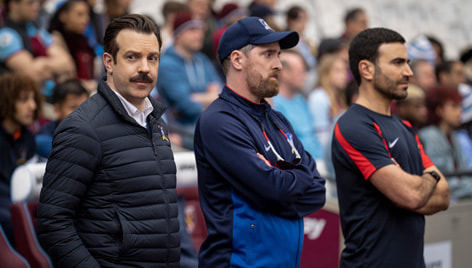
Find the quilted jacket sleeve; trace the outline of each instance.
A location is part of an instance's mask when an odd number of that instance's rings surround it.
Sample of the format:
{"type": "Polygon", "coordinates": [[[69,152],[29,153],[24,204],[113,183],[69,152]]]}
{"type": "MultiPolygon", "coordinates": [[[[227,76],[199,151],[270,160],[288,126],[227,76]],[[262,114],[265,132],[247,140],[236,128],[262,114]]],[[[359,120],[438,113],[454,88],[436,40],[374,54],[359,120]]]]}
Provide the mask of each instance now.
{"type": "Polygon", "coordinates": [[[75,212],[87,190],[87,186],[91,183],[100,160],[101,151],[99,142],[94,130],[89,125],[73,120],[66,120],[59,125],[53,140],[53,148],[47,165],[40,197],[40,202],[38,211],[37,226],[38,237],[44,249],[48,252],[56,267],[99,267],[98,263],[83,244],[74,225],[75,212]]]}

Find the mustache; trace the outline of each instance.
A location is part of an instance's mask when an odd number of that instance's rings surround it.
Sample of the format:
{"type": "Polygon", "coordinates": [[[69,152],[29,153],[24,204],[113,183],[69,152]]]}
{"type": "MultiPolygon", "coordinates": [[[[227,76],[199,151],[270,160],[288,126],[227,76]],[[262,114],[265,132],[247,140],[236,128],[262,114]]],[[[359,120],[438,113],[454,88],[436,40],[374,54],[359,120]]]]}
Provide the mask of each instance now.
{"type": "Polygon", "coordinates": [[[146,74],[145,73],[141,73],[137,75],[130,78],[130,82],[139,82],[152,83],[153,81],[153,79],[146,74]]]}
{"type": "Polygon", "coordinates": [[[270,73],[268,77],[271,78],[272,77],[276,77],[274,78],[279,79],[279,76],[280,72],[278,71],[274,71],[270,73]]]}
{"type": "Polygon", "coordinates": [[[398,80],[397,83],[400,83],[398,84],[403,83],[409,83],[409,77],[405,77],[403,78],[398,80]]]}

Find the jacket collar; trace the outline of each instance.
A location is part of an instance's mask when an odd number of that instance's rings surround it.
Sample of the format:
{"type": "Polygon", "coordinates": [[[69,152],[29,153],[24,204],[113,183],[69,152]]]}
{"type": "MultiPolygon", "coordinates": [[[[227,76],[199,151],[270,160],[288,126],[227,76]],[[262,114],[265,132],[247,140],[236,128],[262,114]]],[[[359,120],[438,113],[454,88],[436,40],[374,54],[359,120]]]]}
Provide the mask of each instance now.
{"type": "Polygon", "coordinates": [[[265,113],[269,112],[271,109],[270,105],[264,100],[260,103],[257,103],[253,102],[246,98],[240,95],[232,89],[230,88],[226,85],[220,95],[220,99],[227,100],[231,103],[237,106],[240,106],[240,108],[245,109],[247,113],[248,112],[257,116],[261,116],[265,115],[265,113]]]}
{"type": "MultiPolygon", "coordinates": [[[[135,120],[130,117],[116,94],[113,91],[106,83],[106,75],[100,80],[97,91],[110,105],[120,116],[126,119],[131,122],[136,123],[135,120]]],[[[151,115],[158,119],[164,114],[167,109],[167,106],[159,102],[152,98],[151,96],[146,97],[149,99],[154,109],[151,115]]]]}

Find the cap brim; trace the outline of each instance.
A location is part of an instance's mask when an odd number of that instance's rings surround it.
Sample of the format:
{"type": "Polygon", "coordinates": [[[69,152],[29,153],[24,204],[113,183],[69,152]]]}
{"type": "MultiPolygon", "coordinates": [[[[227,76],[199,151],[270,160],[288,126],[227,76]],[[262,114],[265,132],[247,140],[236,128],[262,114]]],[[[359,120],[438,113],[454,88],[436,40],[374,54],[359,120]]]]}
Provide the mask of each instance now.
{"type": "Polygon", "coordinates": [[[299,36],[297,32],[293,31],[288,31],[284,32],[273,32],[251,43],[255,45],[267,44],[277,42],[279,42],[281,49],[286,49],[291,48],[297,45],[299,41],[299,36]]]}

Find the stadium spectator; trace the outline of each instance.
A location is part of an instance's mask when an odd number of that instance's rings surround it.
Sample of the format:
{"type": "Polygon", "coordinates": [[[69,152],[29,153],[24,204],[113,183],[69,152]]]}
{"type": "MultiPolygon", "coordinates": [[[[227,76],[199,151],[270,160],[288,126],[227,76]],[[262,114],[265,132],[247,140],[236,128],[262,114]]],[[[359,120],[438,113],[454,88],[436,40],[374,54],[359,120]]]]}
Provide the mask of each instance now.
{"type": "Polygon", "coordinates": [[[23,0],[5,0],[4,2],[7,9],[7,17],[5,23],[4,28],[0,29],[0,56],[0,73],[9,72],[25,74],[39,83],[50,81],[41,88],[42,93],[47,96],[51,95],[53,84],[52,79],[59,81],[63,81],[74,76],[75,72],[73,61],[67,52],[54,42],[50,34],[43,29],[38,29],[33,23],[37,18],[39,10],[39,1],[23,0]]]}
{"type": "Polygon", "coordinates": [[[37,148],[37,154],[42,157],[48,159],[52,146],[52,140],[54,132],[61,121],[73,111],[89,97],[89,93],[81,84],[77,79],[73,79],[60,83],[58,83],[53,90],[52,101],[57,120],[50,122],[39,129],[35,137],[37,148]]]}
{"type": "Polygon", "coordinates": [[[217,98],[221,85],[219,78],[210,61],[204,54],[198,51],[202,48],[204,35],[203,28],[203,22],[193,18],[189,12],[177,13],[174,23],[174,42],[173,46],[169,47],[161,57],[160,67],[157,85],[162,94],[161,97],[170,105],[170,112],[168,115],[169,124],[176,124],[182,129],[181,134],[183,141],[183,147],[191,149],[193,146],[193,134],[196,121],[202,110],[208,106],[211,102],[217,98]]]}
{"type": "Polygon", "coordinates": [[[410,80],[410,83],[417,86],[426,92],[430,88],[434,87],[437,83],[435,72],[435,67],[431,63],[426,60],[420,59],[413,61],[410,65],[413,72],[413,75],[410,80]]]}
{"type": "Polygon", "coordinates": [[[432,44],[425,35],[419,35],[412,39],[407,45],[407,51],[410,61],[414,62],[418,60],[425,60],[429,62],[432,66],[436,66],[436,53],[434,48],[432,44]]]}
{"type": "Polygon", "coordinates": [[[472,198],[472,177],[468,176],[457,176],[453,173],[468,171],[467,159],[457,139],[455,130],[461,125],[462,102],[462,98],[457,89],[450,87],[440,85],[431,89],[428,93],[426,100],[431,125],[420,130],[418,134],[424,146],[425,151],[441,172],[445,173],[449,184],[451,192],[451,200],[455,201],[467,198],[472,198]]]}
{"type": "Polygon", "coordinates": [[[295,31],[299,34],[300,38],[299,42],[294,49],[298,51],[303,57],[306,63],[308,69],[303,93],[311,91],[314,87],[317,79],[316,68],[317,61],[316,57],[316,47],[311,41],[306,38],[304,34],[305,30],[308,20],[308,13],[301,6],[295,5],[289,8],[286,13],[286,31],[295,31]]]}
{"type": "Polygon", "coordinates": [[[271,109],[265,98],[274,97],[278,92],[278,76],[282,67],[278,55],[281,50],[295,46],[299,39],[297,32],[274,32],[266,22],[256,17],[249,17],[240,20],[228,28],[221,38],[218,52],[227,80],[227,85],[217,100],[204,111],[198,121],[195,136],[195,151],[198,174],[199,198],[206,222],[208,237],[203,243],[199,253],[199,267],[299,267],[303,237],[303,216],[308,215],[322,207],[325,202],[324,180],[320,177],[314,160],[304,149],[286,118],[281,114],[271,109]]]}
{"type": "Polygon", "coordinates": [[[366,12],[362,8],[353,8],[346,11],[344,19],[344,23],[345,29],[342,35],[341,34],[341,39],[345,40],[348,43],[360,32],[364,30],[368,27],[368,20],[366,12]]]}
{"type": "Polygon", "coordinates": [[[472,86],[472,48],[468,48],[461,53],[460,60],[464,65],[464,73],[466,77],[466,81],[468,85],[472,86]]]}
{"type": "Polygon", "coordinates": [[[1,121],[0,131],[0,224],[4,230],[9,241],[14,245],[15,242],[10,215],[10,184],[11,176],[15,168],[30,161],[34,161],[36,147],[33,133],[28,128],[38,117],[42,101],[42,97],[40,93],[36,82],[27,76],[18,74],[4,74],[0,76],[0,123],[1,121]]]}
{"type": "Polygon", "coordinates": [[[189,8],[193,18],[204,22],[205,27],[203,28],[204,32],[203,44],[200,50],[209,58],[213,58],[214,57],[212,46],[213,46],[212,39],[214,33],[218,27],[217,22],[215,16],[212,12],[212,0],[187,0],[187,4],[189,8]]]}
{"type": "Polygon", "coordinates": [[[149,97],[157,78],[161,42],[158,28],[147,16],[133,14],[116,18],[107,28],[104,39],[104,62],[108,77],[100,81],[97,92],[61,122],[55,133],[52,151],[46,167],[37,215],[37,229],[38,239],[51,258],[55,267],[179,267],[180,243],[176,185],[176,171],[166,125],[162,117],[166,107],[149,97]]]}
{"type": "Polygon", "coordinates": [[[273,105],[275,109],[280,112],[286,117],[293,127],[296,135],[300,140],[303,145],[305,150],[311,154],[313,158],[318,160],[322,158],[322,154],[323,150],[320,143],[314,134],[315,130],[314,123],[306,99],[300,92],[303,92],[307,69],[303,56],[295,50],[286,50],[280,54],[280,60],[283,68],[280,73],[279,78],[279,94],[273,98],[273,105]]]}
{"type": "Polygon", "coordinates": [[[163,44],[162,47],[162,51],[165,52],[167,48],[173,44],[173,27],[174,23],[175,15],[180,12],[184,12],[189,10],[189,8],[186,4],[176,1],[166,1],[162,8],[162,15],[164,19],[164,24],[161,28],[161,35],[163,44]]]}
{"type": "Polygon", "coordinates": [[[458,60],[449,60],[443,62],[437,66],[436,65],[435,73],[438,84],[444,86],[453,88],[458,89],[460,84],[465,83],[466,81],[464,70],[464,66],[462,62],[458,60]]]}
{"type": "Polygon", "coordinates": [[[413,85],[408,85],[408,95],[405,99],[397,100],[396,105],[396,115],[400,118],[408,121],[412,126],[415,131],[418,131],[421,127],[425,126],[428,121],[428,111],[426,105],[426,101],[425,94],[424,90],[417,86],[413,85]]]}
{"type": "Polygon", "coordinates": [[[408,79],[413,75],[408,63],[408,56],[403,37],[395,31],[383,28],[371,28],[360,33],[351,41],[349,52],[351,70],[359,86],[359,98],[340,118],[336,124],[332,147],[332,157],[335,171],[342,229],[346,243],[341,256],[341,267],[425,267],[424,256],[424,236],[425,220],[423,215],[433,214],[449,207],[449,188],[446,180],[424,152],[411,127],[391,114],[391,102],[396,99],[404,99],[407,95],[408,79]]]}
{"type": "Polygon", "coordinates": [[[52,18],[48,30],[54,36],[59,45],[71,55],[74,61],[76,69],[76,76],[89,92],[94,92],[97,87],[97,81],[95,78],[94,66],[95,62],[95,53],[93,48],[89,46],[88,38],[84,34],[86,29],[90,21],[90,11],[88,3],[84,0],[68,0],[57,9],[52,18]]]}
{"type": "Polygon", "coordinates": [[[322,153],[326,150],[334,124],[337,119],[347,108],[345,93],[344,91],[348,83],[347,68],[346,62],[336,54],[330,54],[322,57],[320,62],[318,64],[318,81],[317,86],[310,94],[308,98],[308,105],[312,115],[315,128],[315,134],[322,147],[322,153]]]}
{"type": "Polygon", "coordinates": [[[445,60],[445,56],[444,47],[441,41],[435,37],[428,35],[426,35],[426,37],[432,45],[434,49],[436,55],[435,66],[437,66],[444,62],[445,60]]]}

